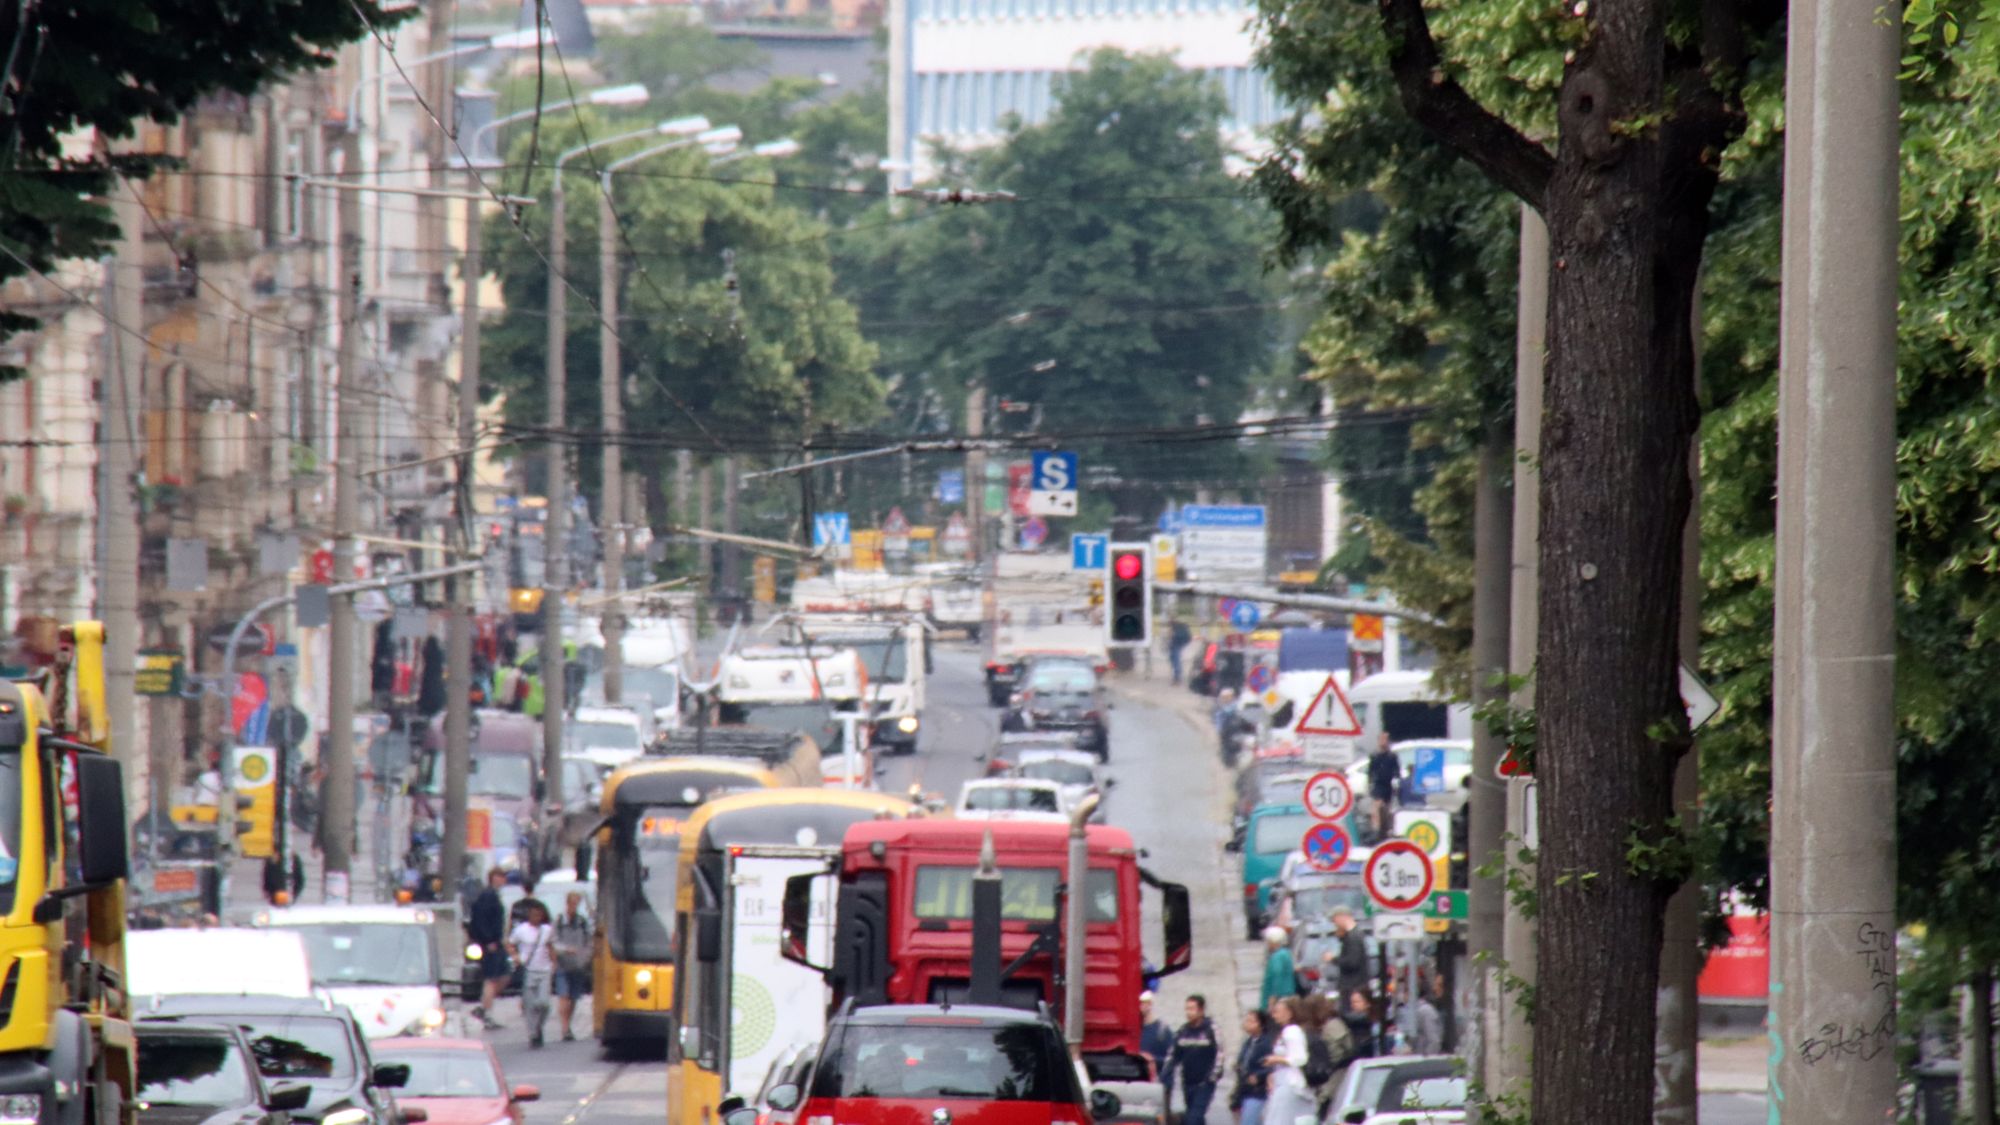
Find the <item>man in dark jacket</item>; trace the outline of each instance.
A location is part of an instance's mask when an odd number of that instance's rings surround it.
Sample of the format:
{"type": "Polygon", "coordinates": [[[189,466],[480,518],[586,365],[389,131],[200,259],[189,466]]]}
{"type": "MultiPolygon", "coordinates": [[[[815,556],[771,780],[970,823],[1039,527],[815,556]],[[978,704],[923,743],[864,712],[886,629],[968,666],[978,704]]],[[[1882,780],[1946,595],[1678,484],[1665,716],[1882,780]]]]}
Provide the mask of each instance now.
{"type": "Polygon", "coordinates": [[[1337,974],[1339,995],[1346,998],[1356,992],[1368,993],[1370,989],[1369,959],[1364,941],[1351,908],[1341,904],[1332,911],[1331,920],[1339,941],[1338,950],[1329,950],[1325,957],[1332,961],[1337,974]]]}
{"type": "Polygon", "coordinates": [[[1217,1030],[1206,1014],[1205,997],[1193,993],[1185,1002],[1186,1023],[1177,1031],[1162,1080],[1171,1099],[1171,1078],[1176,1072],[1181,1077],[1185,1108],[1184,1120],[1187,1125],[1203,1125],[1222,1073],[1222,1048],[1217,1030]]]}
{"type": "Polygon", "coordinates": [[[1367,764],[1369,794],[1373,802],[1376,835],[1378,840],[1386,840],[1392,836],[1401,774],[1401,765],[1392,748],[1391,736],[1384,730],[1379,737],[1377,748],[1371,755],[1367,764]]]}
{"type": "Polygon", "coordinates": [[[482,949],[479,966],[482,983],[481,1000],[470,1013],[488,1029],[501,1027],[490,1015],[490,1009],[499,997],[511,975],[511,966],[505,951],[507,911],[500,898],[500,890],[506,883],[506,872],[496,868],[488,872],[487,886],[474,899],[468,912],[467,933],[469,941],[482,949]]]}

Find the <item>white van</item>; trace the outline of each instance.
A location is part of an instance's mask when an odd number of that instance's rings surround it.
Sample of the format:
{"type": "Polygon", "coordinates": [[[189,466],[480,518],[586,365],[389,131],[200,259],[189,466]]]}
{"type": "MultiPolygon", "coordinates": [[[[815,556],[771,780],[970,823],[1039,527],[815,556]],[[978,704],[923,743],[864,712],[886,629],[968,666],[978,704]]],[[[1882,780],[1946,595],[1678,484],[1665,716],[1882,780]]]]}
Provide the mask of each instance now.
{"type": "Polygon", "coordinates": [[[915,754],[925,705],[927,680],[931,665],[928,628],[920,618],[885,619],[808,615],[793,619],[793,630],[809,640],[816,654],[823,649],[851,649],[858,657],[866,678],[865,696],[871,733],[871,745],[892,753],[915,754]]]}
{"type": "Polygon", "coordinates": [[[136,930],[128,932],[125,943],[127,993],[135,997],[190,995],[262,995],[309,999],[315,992],[305,943],[298,935],[250,928],[136,930]]]}
{"type": "Polygon", "coordinates": [[[287,935],[302,943],[313,984],[352,1012],[368,1039],[437,1034],[445,1022],[440,985],[440,943],[448,938],[454,951],[457,947],[456,934],[442,935],[435,912],[425,908],[384,905],[323,905],[258,911],[252,922],[272,936],[287,935]]]}
{"type": "Polygon", "coordinates": [[[1361,744],[1364,753],[1372,752],[1382,731],[1388,730],[1392,741],[1435,740],[1468,741],[1472,736],[1472,718],[1470,705],[1452,700],[1434,688],[1431,671],[1380,672],[1367,677],[1347,690],[1347,696],[1363,728],[1361,744]]]}

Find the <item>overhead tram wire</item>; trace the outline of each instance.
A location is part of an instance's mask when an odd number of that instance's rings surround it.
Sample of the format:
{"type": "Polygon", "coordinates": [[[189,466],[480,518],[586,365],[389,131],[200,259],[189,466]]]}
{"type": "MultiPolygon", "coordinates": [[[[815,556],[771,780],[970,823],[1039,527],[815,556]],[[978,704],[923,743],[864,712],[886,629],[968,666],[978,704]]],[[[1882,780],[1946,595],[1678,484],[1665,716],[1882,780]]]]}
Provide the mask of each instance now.
{"type": "MultiPolygon", "coordinates": [[[[489,184],[476,163],[464,149],[455,134],[447,128],[404,68],[393,46],[355,0],[349,0],[350,5],[410,90],[415,101],[436,128],[444,134],[460,157],[474,183],[502,207],[516,233],[553,278],[560,282],[567,292],[577,297],[590,310],[601,328],[618,338],[622,346],[627,344],[614,325],[607,320],[598,304],[568,275],[556,270],[546,254],[524,227],[517,209],[489,184]]],[[[687,406],[669,392],[669,397],[697,428],[707,434],[707,427],[687,406]]]]}

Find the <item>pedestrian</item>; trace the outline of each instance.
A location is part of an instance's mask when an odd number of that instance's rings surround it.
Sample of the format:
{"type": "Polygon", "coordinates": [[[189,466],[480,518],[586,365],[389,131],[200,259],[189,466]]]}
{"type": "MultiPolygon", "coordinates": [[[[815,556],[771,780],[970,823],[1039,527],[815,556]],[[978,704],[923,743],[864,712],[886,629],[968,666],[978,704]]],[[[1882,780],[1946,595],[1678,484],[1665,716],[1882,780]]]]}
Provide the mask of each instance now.
{"type": "Polygon", "coordinates": [[[593,946],[593,931],[590,917],[583,907],[583,892],[572,890],[567,894],[564,914],[555,921],[555,973],[553,984],[562,1041],[574,1041],[572,1025],[577,1000],[589,991],[593,946]]]}
{"type": "Polygon", "coordinates": [[[1163,1084],[1167,1084],[1169,1077],[1167,1066],[1174,1039],[1171,1027],[1163,1020],[1154,1015],[1155,994],[1149,990],[1141,993],[1139,999],[1140,1014],[1142,1019],[1140,1041],[1142,1052],[1152,1059],[1163,1084]]]}
{"type": "Polygon", "coordinates": [[[1393,749],[1389,733],[1385,730],[1379,734],[1377,747],[1368,760],[1367,774],[1375,821],[1376,840],[1386,840],[1392,836],[1395,807],[1401,768],[1393,749]]]}
{"type": "MultiPolygon", "coordinates": [[[[1441,1014],[1430,993],[1430,988],[1420,987],[1414,991],[1414,1001],[1410,1010],[1409,1046],[1412,1054],[1420,1056],[1443,1055],[1443,1023],[1441,1014]]],[[[1432,980],[1440,979],[1433,975],[1432,980]]]]}
{"type": "Polygon", "coordinates": [[[554,932],[547,909],[539,900],[532,900],[524,920],[516,925],[509,937],[509,952],[522,971],[521,1000],[523,1016],[531,1049],[543,1046],[543,1032],[550,1007],[550,992],[553,974],[554,932]]]}
{"type": "Polygon", "coordinates": [[[1298,1022],[1296,997],[1281,996],[1271,1004],[1270,1014],[1280,1028],[1271,1053],[1268,1057],[1270,1095],[1264,1111],[1264,1125],[1316,1125],[1316,1098],[1303,1073],[1311,1054],[1305,1031],[1298,1022]]]}
{"type": "Polygon", "coordinates": [[[1349,1030],[1352,1043],[1352,1058],[1356,1059],[1372,1057],[1378,1054],[1371,1001],[1365,991],[1358,990],[1344,994],[1348,1000],[1348,1010],[1341,1015],[1349,1030]]]}
{"type": "Polygon", "coordinates": [[[1166,1073],[1162,1079],[1167,1097],[1171,1099],[1171,1075],[1178,1074],[1181,1078],[1185,1111],[1183,1118],[1185,1125],[1205,1125],[1209,1108],[1222,1074],[1222,1048],[1218,1030],[1207,1014],[1205,997],[1200,994],[1191,994],[1184,1004],[1186,1022],[1175,1034],[1166,1073]]]}
{"type": "Polygon", "coordinates": [[[1269,1093],[1267,1057],[1271,1054],[1276,1037],[1276,1025],[1268,1013],[1260,1008],[1245,1012],[1242,1025],[1246,1040],[1239,1052],[1236,1065],[1237,1076],[1229,1101],[1230,1109],[1236,1112],[1238,1125],[1261,1125],[1269,1093]]]}
{"type": "Polygon", "coordinates": [[[1182,684],[1183,672],[1183,650],[1192,640],[1191,630],[1184,620],[1177,618],[1170,625],[1168,636],[1168,655],[1173,685],[1182,684]]]}
{"type": "Polygon", "coordinates": [[[1275,925],[1262,931],[1267,948],[1267,955],[1259,1004],[1260,1008],[1268,1008],[1273,1001],[1281,997],[1297,995],[1297,976],[1293,956],[1287,944],[1288,936],[1285,930],[1275,925]]]}
{"type": "Polygon", "coordinates": [[[1341,903],[1331,911],[1330,919],[1338,938],[1338,946],[1325,952],[1321,959],[1332,966],[1337,980],[1336,995],[1345,996],[1357,991],[1366,992],[1369,987],[1369,958],[1364,940],[1359,930],[1352,907],[1341,903]]]}
{"type": "Polygon", "coordinates": [[[479,968],[482,981],[480,1001],[470,1013],[490,1030],[502,1027],[492,1016],[492,1009],[511,975],[511,966],[506,950],[506,909],[500,898],[500,890],[506,884],[506,873],[497,867],[488,872],[486,887],[473,899],[468,915],[467,931],[469,942],[480,948],[479,968]]]}
{"type": "Polygon", "coordinates": [[[1319,1046],[1315,1050],[1313,1042],[1308,1044],[1316,1062],[1323,1060],[1324,1071],[1316,1074],[1310,1065],[1306,1076],[1315,1093],[1320,1110],[1325,1111],[1342,1082],[1353,1055],[1353,1040],[1350,1030],[1338,1012],[1336,1000],[1326,994],[1315,993],[1302,998],[1300,1002],[1300,1018],[1310,1035],[1316,1035],[1319,1046]]]}

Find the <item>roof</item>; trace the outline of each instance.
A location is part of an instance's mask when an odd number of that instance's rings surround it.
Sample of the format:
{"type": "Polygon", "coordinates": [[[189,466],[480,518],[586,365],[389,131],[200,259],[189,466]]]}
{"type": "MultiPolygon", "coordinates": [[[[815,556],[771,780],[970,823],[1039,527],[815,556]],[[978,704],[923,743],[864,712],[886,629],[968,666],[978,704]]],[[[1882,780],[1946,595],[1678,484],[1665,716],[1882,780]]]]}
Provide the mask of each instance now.
{"type": "Polygon", "coordinates": [[[911,1004],[907,1005],[881,1005],[855,1008],[841,1015],[844,1022],[868,1025],[894,1025],[925,1018],[958,1020],[975,1020],[984,1025],[1040,1024],[1055,1027],[1036,1011],[996,1006],[911,1004]]]}
{"type": "Polygon", "coordinates": [[[426,908],[385,904],[355,904],[351,905],[304,905],[258,911],[252,920],[255,926],[284,926],[289,924],[354,923],[391,923],[429,926],[435,919],[434,913],[426,908]]]}
{"type": "Polygon", "coordinates": [[[641,759],[615,769],[602,785],[602,807],[608,812],[619,805],[664,804],[697,804],[717,791],[769,787],[775,784],[777,778],[757,760],[701,756],[641,759]],[[685,792],[694,789],[697,797],[690,802],[685,792]]]}
{"type": "MultiPolygon", "coordinates": [[[[846,851],[864,850],[877,839],[892,847],[925,847],[963,852],[969,856],[976,855],[987,833],[992,833],[998,846],[1012,850],[1045,851],[1055,854],[1066,854],[1069,825],[1051,822],[938,819],[915,819],[898,821],[874,821],[853,825],[845,836],[846,851]]],[[[1136,855],[1136,847],[1128,831],[1105,825],[1086,826],[1087,841],[1092,852],[1121,851],[1136,855]]]]}
{"type": "Polygon", "coordinates": [[[731,844],[779,844],[809,847],[819,845],[839,846],[849,825],[880,818],[908,817],[913,809],[907,800],[871,791],[798,787],[784,787],[728,795],[708,802],[695,811],[683,825],[683,834],[701,833],[701,845],[711,848],[731,844]]]}
{"type": "Polygon", "coordinates": [[[234,995],[186,994],[147,997],[134,1002],[139,1016],[174,1015],[229,1016],[265,1015],[348,1019],[347,1009],[325,998],[297,998],[258,994],[234,995]]]}

